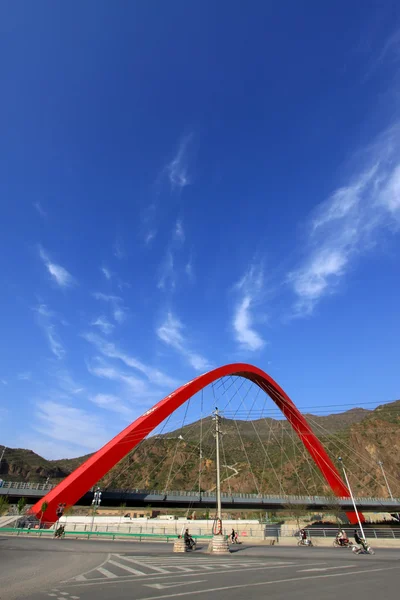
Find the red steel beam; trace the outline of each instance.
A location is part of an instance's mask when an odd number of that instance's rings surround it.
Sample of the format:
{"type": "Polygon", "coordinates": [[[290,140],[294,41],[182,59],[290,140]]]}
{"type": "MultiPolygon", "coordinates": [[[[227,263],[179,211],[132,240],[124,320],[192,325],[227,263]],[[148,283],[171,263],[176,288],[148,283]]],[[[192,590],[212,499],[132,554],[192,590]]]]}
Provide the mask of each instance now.
{"type": "MultiPolygon", "coordinates": [[[[320,471],[336,496],[350,497],[350,493],[340,476],[338,471],[309,425],[291,400],[275,381],[259,368],[248,364],[240,363],[222,366],[197,377],[179,388],[157,403],[94,454],[32,507],[30,512],[40,518],[42,505],[45,501],[49,505],[42,517],[42,522],[53,522],[57,521],[56,510],[59,503],[65,503],[67,507],[73,505],[115,465],[134,448],[166,418],[190,398],[207,386],[224,376],[239,376],[252,381],[268,394],[285,416],[311,456],[320,471]]],[[[351,523],[357,523],[356,515],[352,512],[346,512],[351,523]]]]}

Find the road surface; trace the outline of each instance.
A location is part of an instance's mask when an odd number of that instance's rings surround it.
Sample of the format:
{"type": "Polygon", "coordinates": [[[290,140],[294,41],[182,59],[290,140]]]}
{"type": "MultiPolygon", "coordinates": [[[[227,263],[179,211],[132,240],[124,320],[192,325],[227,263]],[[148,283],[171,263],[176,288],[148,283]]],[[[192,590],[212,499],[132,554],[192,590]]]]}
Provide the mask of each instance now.
{"type": "Polygon", "coordinates": [[[355,555],[349,549],[265,546],[237,546],[232,554],[225,556],[207,555],[204,546],[192,553],[176,554],[172,553],[172,544],[75,540],[59,540],[0,536],[0,600],[110,600],[162,600],[172,598],[208,600],[212,598],[224,600],[265,600],[266,595],[273,600],[302,599],[328,600],[344,596],[353,600],[383,600],[397,597],[400,586],[400,549],[378,549],[375,556],[355,555]]]}

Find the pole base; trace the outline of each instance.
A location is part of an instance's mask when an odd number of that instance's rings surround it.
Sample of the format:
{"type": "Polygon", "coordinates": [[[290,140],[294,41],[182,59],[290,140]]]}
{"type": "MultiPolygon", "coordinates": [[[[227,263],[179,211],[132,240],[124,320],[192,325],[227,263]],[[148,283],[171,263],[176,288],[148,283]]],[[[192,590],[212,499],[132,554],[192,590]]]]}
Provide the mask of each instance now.
{"type": "Polygon", "coordinates": [[[174,542],[173,551],[173,552],[182,553],[187,552],[187,547],[185,543],[184,538],[179,538],[174,542]]]}
{"type": "Polygon", "coordinates": [[[217,534],[219,535],[214,535],[210,543],[209,548],[209,552],[216,554],[230,554],[228,539],[227,535],[217,534]]]}

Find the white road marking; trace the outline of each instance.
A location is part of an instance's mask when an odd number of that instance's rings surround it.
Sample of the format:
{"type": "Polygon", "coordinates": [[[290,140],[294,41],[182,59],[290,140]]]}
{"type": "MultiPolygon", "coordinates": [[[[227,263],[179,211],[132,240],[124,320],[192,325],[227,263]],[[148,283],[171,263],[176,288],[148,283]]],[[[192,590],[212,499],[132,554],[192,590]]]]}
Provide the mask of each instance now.
{"type": "Polygon", "coordinates": [[[79,596],[71,596],[69,597],[73,600],[79,600],[79,596]]]}
{"type": "MultiPolygon", "coordinates": [[[[85,579],[87,578],[79,579],[84,583],[76,583],[78,578],[76,577],[70,580],[63,582],[68,584],[72,587],[93,586],[99,585],[117,584],[122,580],[125,582],[141,582],[144,580],[148,579],[149,575],[145,577],[121,576],[114,576],[113,580],[102,578],[85,579]]],[[[257,566],[248,568],[249,571],[266,570],[287,568],[288,566],[292,566],[296,563],[286,563],[277,567],[275,563],[273,566],[257,566]]],[[[154,575],[153,579],[160,579],[164,580],[176,577],[177,573],[174,574],[158,576],[154,575]]],[[[181,577],[192,577],[197,574],[191,569],[185,569],[186,571],[190,571],[190,573],[182,573],[181,577]]],[[[232,573],[232,569],[222,569],[220,570],[216,570],[212,573],[214,574],[232,573]]],[[[93,570],[99,570],[99,567],[93,570]]],[[[180,567],[174,567],[177,569],[180,567]]]]}
{"type": "Polygon", "coordinates": [[[102,567],[98,567],[96,570],[98,571],[106,577],[106,578],[111,579],[118,578],[118,576],[113,573],[102,567]]]}
{"type": "Polygon", "coordinates": [[[109,560],[108,563],[118,567],[119,568],[126,571],[138,576],[142,575],[146,575],[146,573],[142,571],[133,568],[113,560],[109,560]]]}
{"type": "Polygon", "coordinates": [[[152,584],[144,584],[145,587],[151,587],[159,590],[168,588],[181,586],[190,584],[191,585],[204,582],[208,580],[198,580],[196,581],[185,582],[181,582],[175,583],[176,582],[171,582],[167,584],[158,583],[152,584]]]}
{"type": "Polygon", "coordinates": [[[48,593],[48,596],[52,597],[56,597],[58,595],[55,593],[48,593]]]}
{"type": "Polygon", "coordinates": [[[298,581],[302,581],[314,579],[338,577],[343,577],[347,575],[393,570],[394,569],[398,570],[398,566],[394,567],[390,567],[374,569],[371,569],[341,573],[319,575],[315,575],[299,577],[253,583],[239,584],[229,586],[225,586],[185,592],[154,596],[156,597],[145,597],[138,600],[158,600],[183,596],[208,593],[235,589],[255,587],[298,581]]]}
{"type": "Polygon", "coordinates": [[[354,568],[354,565],[345,565],[347,566],[343,566],[323,567],[319,567],[307,569],[298,570],[297,572],[305,572],[322,571],[326,571],[328,570],[339,569],[354,568]]]}
{"type": "Polygon", "coordinates": [[[142,567],[145,567],[159,573],[166,574],[170,573],[170,572],[162,568],[143,561],[134,559],[134,558],[123,555],[117,555],[119,554],[115,555],[119,558],[142,567]]]}

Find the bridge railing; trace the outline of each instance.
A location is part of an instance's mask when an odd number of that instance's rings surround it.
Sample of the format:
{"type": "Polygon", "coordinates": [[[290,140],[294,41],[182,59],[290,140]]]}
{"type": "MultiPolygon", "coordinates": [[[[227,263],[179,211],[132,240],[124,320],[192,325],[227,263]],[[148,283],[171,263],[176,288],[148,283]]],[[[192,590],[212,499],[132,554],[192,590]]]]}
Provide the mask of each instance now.
{"type": "MultiPolygon", "coordinates": [[[[273,494],[231,493],[223,492],[221,497],[226,499],[230,498],[248,500],[257,499],[271,501],[275,501],[278,503],[301,503],[309,505],[316,504],[332,504],[332,497],[328,497],[315,495],[285,495],[273,494]]],[[[203,498],[215,498],[215,492],[178,490],[148,490],[135,488],[130,490],[124,489],[105,489],[104,494],[110,493],[123,495],[130,494],[135,494],[149,496],[158,496],[167,499],[173,497],[189,497],[198,499],[203,498]]],[[[54,484],[4,481],[0,484],[0,488],[12,490],[34,490],[46,492],[54,488],[54,484]]],[[[368,497],[364,496],[355,498],[357,504],[361,505],[370,503],[377,505],[381,504],[390,509],[390,506],[398,506],[400,502],[399,498],[392,499],[380,497],[368,497]]],[[[334,503],[341,503],[346,506],[351,504],[350,498],[346,497],[335,497],[334,503]]]]}
{"type": "Polygon", "coordinates": [[[0,484],[0,488],[10,489],[14,489],[23,490],[23,489],[36,490],[48,491],[54,488],[56,486],[52,484],[41,483],[19,482],[4,481],[0,484]]]}

